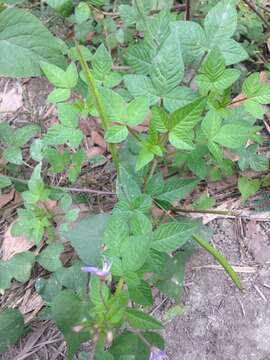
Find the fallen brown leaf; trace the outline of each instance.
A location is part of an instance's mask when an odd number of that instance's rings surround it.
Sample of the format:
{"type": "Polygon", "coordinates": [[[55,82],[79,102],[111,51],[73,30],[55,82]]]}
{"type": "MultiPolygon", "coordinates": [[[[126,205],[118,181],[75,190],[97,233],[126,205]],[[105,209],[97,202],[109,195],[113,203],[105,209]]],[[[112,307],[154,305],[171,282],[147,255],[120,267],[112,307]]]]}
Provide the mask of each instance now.
{"type": "Polygon", "coordinates": [[[34,243],[30,241],[24,236],[13,237],[11,234],[11,228],[14,223],[14,221],[9,227],[5,233],[2,245],[2,259],[6,261],[13,257],[15,254],[27,251],[31,249],[34,245],[34,243]]]}
{"type": "Polygon", "coordinates": [[[91,134],[92,138],[92,141],[94,145],[97,145],[101,147],[102,148],[106,149],[107,147],[107,145],[105,141],[103,136],[100,135],[97,131],[93,130],[92,130],[91,134]]]}
{"type": "Polygon", "coordinates": [[[14,112],[19,109],[23,105],[22,90],[21,86],[19,85],[12,87],[11,89],[0,94],[0,112],[14,112]]]}

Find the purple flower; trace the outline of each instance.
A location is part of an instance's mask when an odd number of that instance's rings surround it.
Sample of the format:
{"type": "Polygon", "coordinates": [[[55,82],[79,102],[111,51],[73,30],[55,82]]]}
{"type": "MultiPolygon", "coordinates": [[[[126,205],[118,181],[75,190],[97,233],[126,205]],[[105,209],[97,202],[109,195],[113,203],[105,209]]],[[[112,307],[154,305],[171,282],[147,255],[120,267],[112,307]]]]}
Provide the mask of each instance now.
{"type": "Polygon", "coordinates": [[[157,348],[152,348],[149,360],[169,360],[169,359],[166,354],[165,351],[161,350],[157,348]]]}
{"type": "Polygon", "coordinates": [[[82,271],[89,273],[91,273],[101,278],[105,278],[110,275],[110,271],[112,264],[112,263],[109,259],[104,256],[103,259],[103,264],[102,269],[96,268],[98,267],[86,266],[81,268],[82,271]]]}

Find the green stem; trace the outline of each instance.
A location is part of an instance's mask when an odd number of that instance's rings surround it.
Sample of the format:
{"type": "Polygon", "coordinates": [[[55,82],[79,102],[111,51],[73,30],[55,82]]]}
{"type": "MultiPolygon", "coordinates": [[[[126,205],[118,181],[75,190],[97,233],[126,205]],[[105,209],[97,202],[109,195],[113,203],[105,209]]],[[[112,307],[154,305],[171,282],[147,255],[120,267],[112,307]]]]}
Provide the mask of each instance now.
{"type": "MultiPolygon", "coordinates": [[[[111,124],[107,114],[104,107],[103,102],[97,87],[94,77],[93,77],[86,61],[80,49],[79,45],[75,40],[75,43],[80,63],[85,76],[86,81],[88,86],[89,93],[93,95],[96,107],[100,117],[102,126],[105,132],[111,125],[111,124]]],[[[110,153],[111,153],[114,165],[118,173],[119,167],[119,161],[117,151],[115,144],[108,144],[108,146],[110,153]]]]}
{"type": "MultiPolygon", "coordinates": [[[[144,191],[148,182],[152,177],[154,174],[158,164],[158,160],[155,156],[154,162],[153,160],[152,166],[148,175],[145,180],[144,185],[144,191]]],[[[168,135],[167,133],[162,136],[160,143],[161,146],[165,146],[166,143],[168,139],[168,135]]]]}
{"type": "Polygon", "coordinates": [[[239,289],[242,290],[242,286],[240,280],[238,276],[226,259],[223,255],[221,255],[217,249],[216,249],[209,243],[197,235],[194,234],[192,237],[197,243],[214,257],[217,261],[224,269],[239,289]]]}
{"type": "Polygon", "coordinates": [[[187,83],[187,86],[189,86],[197,74],[203,62],[208,54],[208,51],[205,51],[205,52],[201,58],[196,68],[195,69],[193,74],[187,83]]]}
{"type": "Polygon", "coordinates": [[[124,279],[121,277],[117,285],[116,290],[114,296],[117,297],[119,296],[121,292],[124,285],[124,279]]]}

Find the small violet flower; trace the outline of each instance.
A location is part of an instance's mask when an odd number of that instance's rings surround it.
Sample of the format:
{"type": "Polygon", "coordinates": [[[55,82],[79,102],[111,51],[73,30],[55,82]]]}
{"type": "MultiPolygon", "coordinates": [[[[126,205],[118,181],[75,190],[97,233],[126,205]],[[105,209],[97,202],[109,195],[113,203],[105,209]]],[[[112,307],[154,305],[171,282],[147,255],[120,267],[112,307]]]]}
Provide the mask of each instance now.
{"type": "Polygon", "coordinates": [[[103,279],[109,276],[110,275],[110,271],[112,264],[112,263],[108,258],[104,257],[103,258],[103,264],[102,269],[100,269],[96,267],[88,266],[82,267],[81,270],[88,273],[91,273],[103,279]]]}
{"type": "Polygon", "coordinates": [[[152,348],[149,360],[169,360],[169,359],[166,354],[165,351],[161,350],[157,348],[152,348]]]}

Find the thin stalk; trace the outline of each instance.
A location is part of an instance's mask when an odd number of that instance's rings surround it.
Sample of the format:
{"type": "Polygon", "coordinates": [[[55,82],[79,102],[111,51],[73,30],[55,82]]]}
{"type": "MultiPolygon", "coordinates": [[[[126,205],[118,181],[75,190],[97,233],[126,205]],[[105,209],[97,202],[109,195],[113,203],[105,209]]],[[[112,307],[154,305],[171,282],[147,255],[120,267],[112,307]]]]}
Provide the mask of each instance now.
{"type": "Polygon", "coordinates": [[[207,52],[206,50],[199,62],[196,68],[195,69],[193,74],[187,83],[187,86],[189,86],[197,74],[203,62],[208,54],[208,50],[207,52]]]}
{"type": "MultiPolygon", "coordinates": [[[[89,194],[103,195],[116,195],[116,193],[107,191],[97,190],[85,188],[66,187],[57,186],[53,185],[49,185],[45,184],[50,188],[55,189],[62,191],[76,192],[91,193],[89,194]]],[[[19,178],[8,176],[8,178],[12,181],[27,185],[29,180],[30,179],[27,180],[19,178]]],[[[1,172],[0,174],[1,176],[1,172]]]]}
{"type": "Polygon", "coordinates": [[[124,285],[124,279],[122,278],[120,278],[119,282],[118,282],[114,296],[117,297],[119,296],[121,292],[124,285]]]}
{"type": "MultiPolygon", "coordinates": [[[[95,104],[101,120],[101,124],[104,130],[106,131],[111,125],[110,121],[104,107],[103,102],[97,87],[95,80],[92,75],[89,68],[87,63],[81,51],[77,42],[75,42],[78,55],[81,66],[84,73],[90,94],[94,97],[95,104]]],[[[114,165],[118,173],[119,167],[119,161],[117,151],[115,144],[108,144],[108,146],[110,153],[111,153],[114,165]]]]}
{"type": "Polygon", "coordinates": [[[185,16],[185,20],[189,21],[190,19],[191,21],[191,4],[190,0],[186,0],[186,5],[185,16]]]}
{"type": "MultiPolygon", "coordinates": [[[[154,162],[153,160],[152,166],[148,175],[145,180],[144,185],[144,191],[148,182],[152,177],[154,174],[158,164],[158,160],[155,156],[154,162]]],[[[164,134],[161,140],[161,141],[160,145],[163,146],[165,145],[168,139],[168,134],[166,134],[168,133],[164,134]]]]}
{"type": "Polygon", "coordinates": [[[221,215],[235,217],[239,216],[240,215],[236,212],[232,211],[226,211],[211,209],[192,209],[173,207],[172,206],[171,210],[176,213],[178,212],[183,213],[191,213],[206,214],[221,215]]]}
{"type": "Polygon", "coordinates": [[[215,259],[224,269],[238,288],[242,291],[242,286],[240,280],[238,276],[224,256],[220,254],[218,250],[217,250],[209,243],[203,239],[199,236],[194,234],[192,237],[199,245],[212,255],[215,259]]]}

